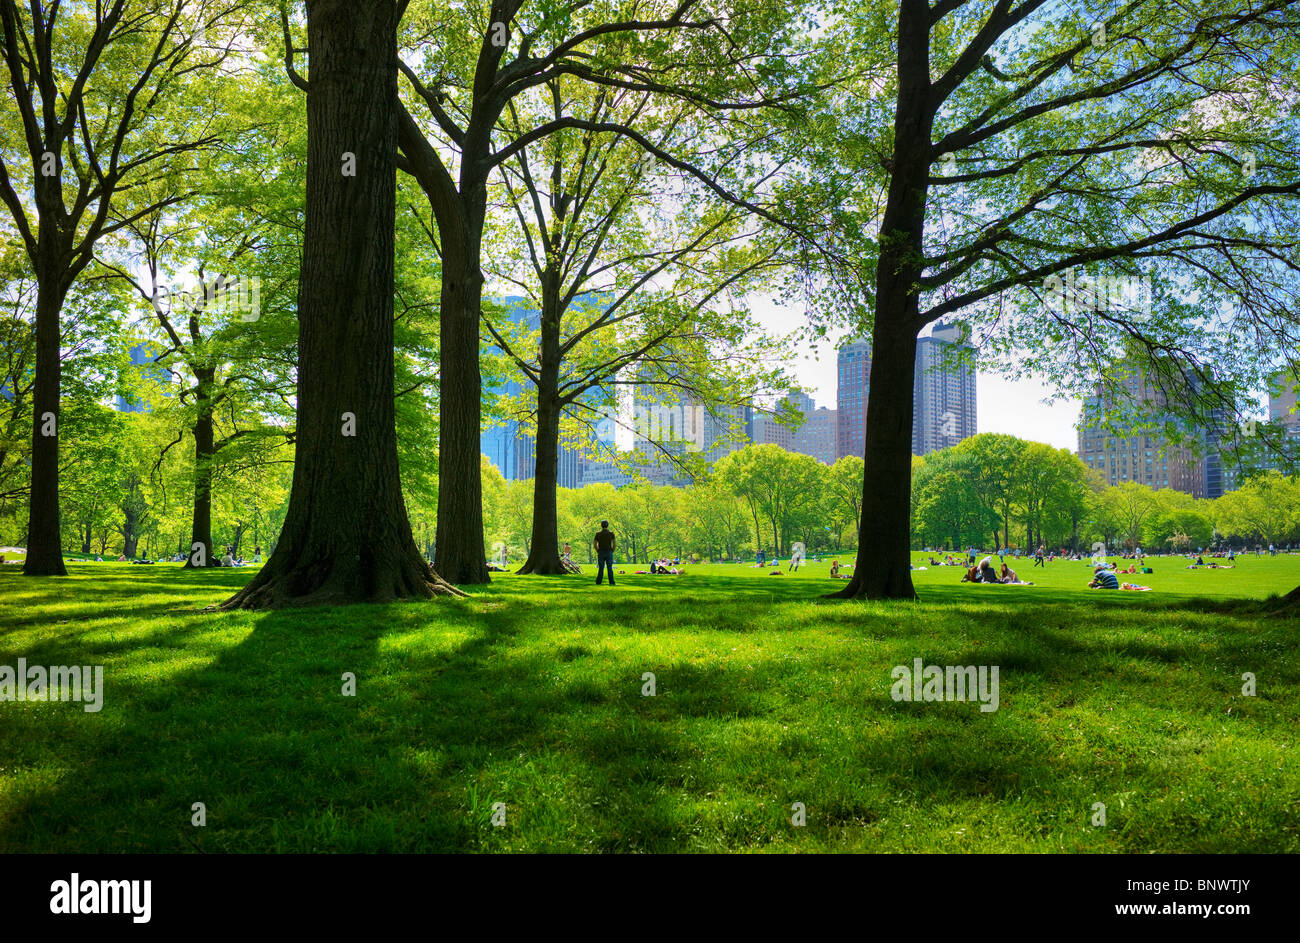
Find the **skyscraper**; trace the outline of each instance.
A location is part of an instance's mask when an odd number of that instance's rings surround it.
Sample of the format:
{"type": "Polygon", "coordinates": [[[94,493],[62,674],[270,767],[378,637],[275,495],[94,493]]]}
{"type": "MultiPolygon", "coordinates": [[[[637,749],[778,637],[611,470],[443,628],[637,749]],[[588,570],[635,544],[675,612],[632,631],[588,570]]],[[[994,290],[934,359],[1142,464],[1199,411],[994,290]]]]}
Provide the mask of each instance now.
{"type": "Polygon", "coordinates": [[[1123,403],[1109,402],[1100,385],[1096,395],[1085,400],[1079,427],[1079,457],[1086,465],[1097,470],[1108,485],[1116,485],[1126,481],[1134,481],[1156,489],[1171,488],[1198,497],[1205,497],[1205,464],[1189,445],[1175,444],[1156,431],[1141,431],[1128,436],[1117,436],[1101,426],[1105,405],[1126,407],[1157,424],[1170,420],[1168,400],[1164,391],[1151,382],[1143,370],[1131,365],[1121,383],[1123,403]]]}
{"type": "Polygon", "coordinates": [[[768,409],[755,409],[752,416],[750,435],[751,441],[755,444],[773,444],[788,451],[794,451],[795,432],[789,427],[778,422],[776,414],[768,409]]]}
{"type": "Polygon", "coordinates": [[[813,398],[803,391],[793,391],[783,398],[783,403],[793,408],[802,418],[798,429],[791,431],[772,422],[768,432],[772,437],[764,441],[773,441],[792,451],[812,456],[825,464],[833,464],[837,457],[837,410],[816,406],[813,398]]]}
{"type": "Polygon", "coordinates": [[[1217,498],[1237,487],[1239,482],[1239,460],[1236,452],[1234,431],[1227,427],[1225,412],[1221,407],[1210,411],[1209,421],[1204,431],[1204,456],[1202,460],[1202,478],[1204,490],[1203,496],[1207,498],[1217,498]]]}
{"type": "Polygon", "coordinates": [[[743,447],[752,436],[753,426],[753,411],[751,406],[722,405],[704,411],[704,447],[708,462],[715,463],[722,457],[743,447]]]}
{"type": "MultiPolygon", "coordinates": [[[[959,324],[939,324],[928,335],[918,338],[914,368],[912,452],[918,455],[949,447],[977,433],[976,375],[973,366],[950,357],[956,349],[967,345],[965,328],[959,324]]],[[[872,357],[869,339],[861,339],[841,347],[837,357],[837,457],[863,454],[872,357]]]]}
{"type": "Polygon", "coordinates": [[[1269,391],[1269,416],[1271,421],[1279,421],[1287,428],[1289,438],[1300,437],[1300,415],[1297,411],[1297,384],[1300,380],[1282,373],[1273,377],[1269,391]]]}
{"type": "Polygon", "coordinates": [[[954,445],[977,433],[975,370],[971,365],[952,359],[957,351],[967,346],[967,330],[961,324],[941,324],[935,326],[929,336],[918,338],[915,360],[915,374],[913,394],[913,420],[912,453],[919,456],[954,445]]]}
{"type": "Polygon", "coordinates": [[[837,377],[836,458],[848,455],[862,456],[864,450],[865,422],[872,358],[870,340],[862,339],[846,345],[839,350],[837,356],[837,377]]]}

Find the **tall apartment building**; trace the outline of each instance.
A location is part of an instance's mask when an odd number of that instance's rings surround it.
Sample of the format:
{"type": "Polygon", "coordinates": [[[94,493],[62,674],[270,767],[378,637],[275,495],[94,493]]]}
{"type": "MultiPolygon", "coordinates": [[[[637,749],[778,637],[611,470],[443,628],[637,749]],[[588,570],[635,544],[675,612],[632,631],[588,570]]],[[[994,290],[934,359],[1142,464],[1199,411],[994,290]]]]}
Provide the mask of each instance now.
{"type": "Polygon", "coordinates": [[[1202,476],[1204,484],[1204,498],[1217,498],[1239,486],[1242,470],[1241,461],[1236,448],[1238,441],[1236,431],[1230,427],[1222,407],[1211,410],[1208,424],[1204,430],[1204,456],[1202,460],[1202,476]]]}
{"type": "MultiPolygon", "coordinates": [[[[1199,498],[1206,496],[1204,459],[1187,445],[1174,445],[1158,433],[1142,432],[1128,436],[1118,436],[1101,427],[1100,420],[1107,402],[1100,386],[1096,395],[1085,400],[1079,427],[1079,457],[1086,465],[1097,470],[1108,485],[1116,485],[1126,481],[1133,481],[1155,488],[1172,488],[1199,498]]],[[[1122,395],[1130,406],[1158,424],[1168,418],[1168,401],[1164,392],[1149,381],[1142,369],[1130,368],[1122,383],[1122,395]]]]}
{"type": "Polygon", "coordinates": [[[848,455],[862,456],[864,451],[865,421],[870,382],[872,356],[870,340],[860,339],[841,347],[837,355],[837,383],[836,458],[848,455]]]}
{"type": "Polygon", "coordinates": [[[1269,398],[1268,413],[1270,422],[1280,424],[1283,431],[1282,440],[1271,443],[1268,447],[1255,449],[1249,456],[1248,461],[1254,469],[1275,469],[1291,475],[1300,464],[1300,414],[1297,410],[1297,386],[1300,382],[1300,378],[1284,373],[1275,374],[1271,379],[1268,390],[1269,398]]]}
{"type": "MultiPolygon", "coordinates": [[[[977,433],[976,374],[974,368],[952,356],[957,349],[968,345],[965,327],[959,324],[941,324],[917,341],[913,395],[912,452],[918,456],[949,447],[977,433]]],[[[860,339],[841,348],[837,358],[838,389],[837,394],[837,457],[863,454],[866,410],[869,393],[871,358],[870,341],[860,339]]]]}
{"type": "Polygon", "coordinates": [[[1300,436],[1300,412],[1297,412],[1297,385],[1300,381],[1285,374],[1279,374],[1273,378],[1269,391],[1269,418],[1273,421],[1280,421],[1287,429],[1290,437],[1300,436]]]}
{"type": "Polygon", "coordinates": [[[837,410],[816,406],[813,398],[803,391],[792,391],[781,400],[781,406],[792,409],[802,417],[799,428],[792,429],[777,422],[774,413],[763,411],[754,411],[750,438],[756,444],[775,444],[786,450],[809,455],[829,465],[837,459],[837,410]]]}
{"type": "Polygon", "coordinates": [[[929,336],[918,338],[915,360],[915,374],[913,394],[913,418],[912,453],[919,456],[954,445],[977,433],[976,380],[973,365],[955,360],[954,355],[963,348],[968,348],[966,329],[960,324],[942,324],[934,327],[929,336]]]}
{"type": "MultiPolygon", "coordinates": [[[[637,471],[655,484],[686,485],[688,479],[670,457],[702,452],[710,463],[743,447],[753,436],[753,413],[751,407],[724,405],[710,409],[689,395],[679,394],[676,402],[670,403],[651,385],[637,385],[633,392],[633,449],[637,471]]],[[[613,463],[616,450],[614,421],[607,417],[597,424],[597,454],[583,461],[580,474],[580,484],[607,483],[620,487],[631,482],[634,477],[613,463]]]]}
{"type": "Polygon", "coordinates": [[[818,407],[805,414],[805,423],[797,432],[795,438],[795,451],[807,454],[828,465],[833,464],[838,457],[837,450],[837,410],[824,407],[818,407]]]}
{"type": "Polygon", "coordinates": [[[788,451],[794,451],[795,432],[787,426],[777,422],[777,418],[774,413],[766,409],[756,409],[753,413],[750,432],[750,439],[755,444],[774,444],[788,451]]]}
{"type": "Polygon", "coordinates": [[[716,407],[711,411],[706,409],[704,415],[704,447],[709,463],[715,463],[725,455],[743,448],[752,439],[754,412],[751,406],[724,405],[716,407]]]}

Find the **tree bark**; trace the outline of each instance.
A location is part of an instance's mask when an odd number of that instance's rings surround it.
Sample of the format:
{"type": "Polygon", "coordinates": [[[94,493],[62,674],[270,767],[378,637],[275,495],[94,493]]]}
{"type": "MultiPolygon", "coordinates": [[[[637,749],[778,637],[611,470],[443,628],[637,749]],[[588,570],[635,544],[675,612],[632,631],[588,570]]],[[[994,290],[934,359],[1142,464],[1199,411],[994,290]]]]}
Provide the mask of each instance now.
{"type": "MultiPolygon", "coordinates": [[[[33,403],[32,451],[27,550],[23,574],[35,576],[67,576],[62,555],[59,498],[59,436],[61,368],[60,351],[60,314],[65,294],[53,276],[45,276],[38,283],[35,319],[36,353],[32,395],[33,403]]],[[[47,228],[58,228],[42,214],[40,243],[55,239],[53,234],[47,234],[47,228]]]]}
{"type": "Polygon", "coordinates": [[[865,428],[863,496],[858,548],[853,576],[845,588],[827,598],[914,599],[916,595],[910,575],[911,444],[916,343],[921,324],[917,283],[922,271],[923,232],[929,172],[933,108],[928,64],[930,11],[925,0],[904,0],[900,8],[898,52],[899,93],[895,120],[893,166],[881,233],[881,248],[877,271],[870,382],[865,428]]]}
{"type": "Polygon", "coordinates": [[[437,570],[455,584],[482,584],[490,582],[483,537],[480,454],[481,378],[479,363],[479,331],[483,277],[479,268],[477,247],[468,244],[482,228],[469,225],[461,235],[464,244],[457,246],[456,240],[444,238],[440,326],[441,361],[440,372],[439,492],[435,541],[437,570]]]}
{"type": "Polygon", "coordinates": [[[212,368],[195,368],[198,392],[196,396],[198,415],[192,431],[195,441],[195,471],[191,534],[191,544],[184,568],[217,566],[219,555],[214,554],[211,535],[213,461],[215,454],[215,439],[209,392],[216,373],[212,368]],[[195,563],[196,545],[203,547],[202,563],[195,563]]]}
{"type": "Polygon", "coordinates": [[[415,545],[400,486],[395,427],[393,357],[393,300],[397,95],[396,5],[391,2],[355,3],[351,0],[306,0],[311,67],[307,97],[308,155],[305,231],[299,297],[299,352],[297,452],[288,511],[275,552],[251,582],[220,607],[257,609],[463,594],[440,578],[423,559],[415,545]]]}
{"type": "Polygon", "coordinates": [[[517,573],[539,575],[562,575],[566,572],[561,562],[558,547],[557,472],[560,405],[549,397],[541,398],[539,393],[536,445],[536,466],[534,484],[534,500],[531,543],[527,559],[517,573]]]}
{"type": "Polygon", "coordinates": [[[538,408],[537,418],[532,536],[528,557],[518,574],[561,575],[566,573],[559,554],[557,494],[557,482],[560,421],[562,407],[559,395],[560,338],[561,324],[558,274],[552,267],[543,274],[540,320],[539,379],[537,386],[538,408]]]}

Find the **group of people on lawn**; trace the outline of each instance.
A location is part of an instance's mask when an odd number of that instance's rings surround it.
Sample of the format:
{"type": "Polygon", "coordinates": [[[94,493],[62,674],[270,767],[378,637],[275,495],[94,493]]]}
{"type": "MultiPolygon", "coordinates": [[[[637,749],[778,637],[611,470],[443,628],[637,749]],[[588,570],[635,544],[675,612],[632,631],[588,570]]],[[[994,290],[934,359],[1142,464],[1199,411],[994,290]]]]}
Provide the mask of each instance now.
{"type": "MultiPolygon", "coordinates": [[[[1007,585],[1034,585],[1033,581],[1024,581],[1002,561],[1000,571],[995,570],[990,554],[966,570],[960,582],[985,583],[995,583],[1007,585]]],[[[1114,564],[1102,562],[1094,564],[1094,577],[1088,584],[1088,588],[1110,589],[1136,591],[1151,591],[1150,587],[1118,580],[1114,564]]],[[[1138,567],[1136,563],[1128,569],[1120,572],[1125,575],[1138,572],[1138,567]]]]}
{"type": "Polygon", "coordinates": [[[1021,580],[1018,575],[1003,562],[1000,566],[1000,571],[994,570],[990,554],[978,563],[968,568],[960,582],[993,583],[1012,585],[1033,585],[1033,583],[1021,580]]]}

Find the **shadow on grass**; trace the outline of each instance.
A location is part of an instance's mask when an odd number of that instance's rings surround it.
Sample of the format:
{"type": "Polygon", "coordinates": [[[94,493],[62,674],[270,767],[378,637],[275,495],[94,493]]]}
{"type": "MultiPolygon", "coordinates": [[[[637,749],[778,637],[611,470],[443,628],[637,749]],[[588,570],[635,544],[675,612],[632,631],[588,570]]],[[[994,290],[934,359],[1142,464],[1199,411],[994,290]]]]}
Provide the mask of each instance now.
{"type": "MultiPolygon", "coordinates": [[[[61,628],[22,654],[64,665],[119,659],[129,679],[108,678],[104,712],[84,715],[72,705],[37,705],[4,716],[0,735],[23,746],[14,762],[23,771],[17,805],[0,807],[2,851],[466,851],[503,849],[628,851],[761,846],[790,839],[788,801],[808,800],[814,838],[835,829],[875,830],[903,805],[925,810],[963,803],[1081,809],[1081,782],[1118,792],[1126,780],[1102,760],[1065,757],[1038,722],[1011,711],[982,715],[975,704],[901,704],[888,698],[888,667],[919,655],[928,663],[1001,665],[1007,700],[1025,675],[1054,681],[1035,695],[1083,699],[1111,658],[1185,664],[1200,674],[1247,647],[1248,628],[1229,621],[1220,635],[1163,641],[1141,635],[1160,610],[1090,597],[1051,605],[1006,591],[995,603],[937,592],[918,606],[817,607],[800,628],[849,632],[853,643],[784,660],[695,665],[667,646],[659,696],[640,696],[634,657],[603,640],[632,641],[686,625],[691,634],[785,630],[769,611],[821,592],[824,581],[741,588],[734,579],[690,576],[675,583],[620,581],[617,596],[561,577],[502,580],[464,600],[235,615],[171,615],[149,634],[90,640],[91,630],[61,628]],[[564,623],[588,634],[548,646],[538,626],[569,586],[564,623]],[[173,652],[182,669],[153,679],[139,652],[146,648],[173,652]],[[1105,633],[1079,628],[1080,615],[1108,620],[1105,633]],[[190,825],[194,802],[206,803],[207,826],[190,825]],[[495,802],[504,802],[509,827],[492,827],[495,802]],[[356,697],[342,696],[343,672],[356,674],[356,697]],[[720,811],[713,796],[726,792],[733,803],[720,811]]],[[[172,586],[211,594],[215,586],[202,574],[124,579],[78,601],[75,619],[172,586]]],[[[159,608],[136,601],[135,616],[156,616],[159,608]]]]}
{"type": "Polygon", "coordinates": [[[640,801],[628,801],[641,787],[671,779],[675,757],[691,755],[692,748],[662,726],[646,721],[637,730],[635,711],[611,725],[605,691],[596,685],[557,685],[546,657],[511,650],[511,641],[534,607],[485,608],[473,600],[267,613],[251,617],[251,630],[234,642],[216,645],[213,636],[249,627],[228,615],[195,615],[164,631],[87,645],[66,633],[25,653],[31,664],[47,658],[66,665],[124,658],[141,648],[158,647],[205,658],[204,666],[159,680],[116,681],[107,671],[105,709],[94,715],[65,704],[28,706],[31,711],[68,711],[53,725],[34,714],[9,718],[5,734],[38,745],[17,761],[35,771],[54,748],[60,758],[58,779],[28,788],[20,806],[6,811],[0,850],[83,852],[144,851],[407,851],[474,850],[501,845],[507,833],[491,826],[492,802],[505,801],[513,816],[546,815],[537,783],[516,779],[551,751],[559,727],[570,740],[557,773],[606,809],[618,806],[632,842],[676,843],[681,840],[670,806],[643,791],[640,801]],[[380,652],[382,637],[435,615],[450,627],[444,647],[380,652]],[[342,696],[343,672],[356,675],[356,697],[342,696]],[[196,801],[206,804],[207,826],[190,824],[196,801]],[[634,743],[634,759],[622,753],[634,743]]]}

